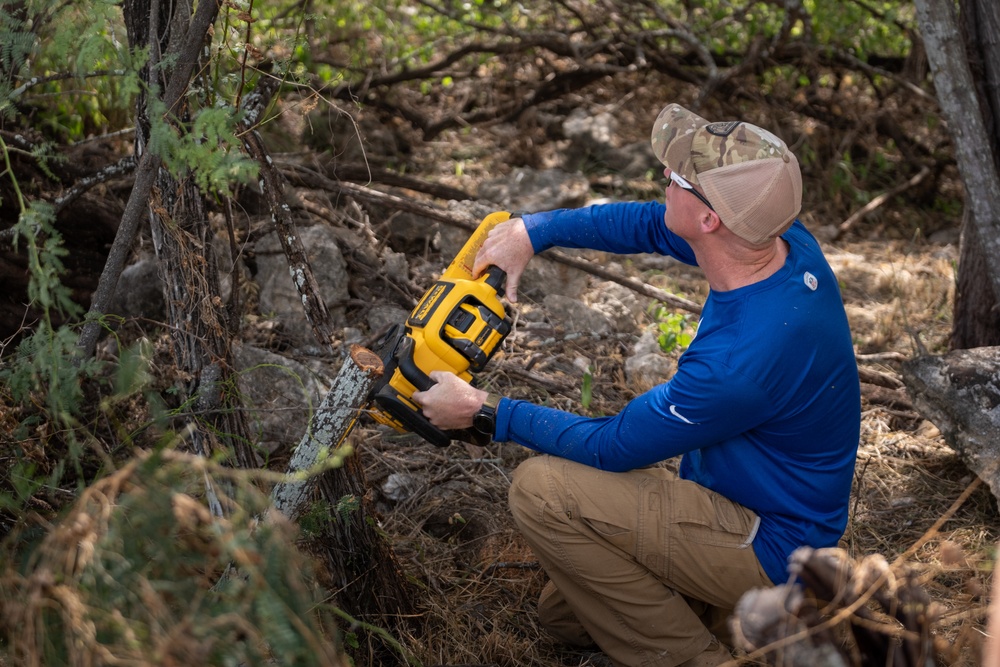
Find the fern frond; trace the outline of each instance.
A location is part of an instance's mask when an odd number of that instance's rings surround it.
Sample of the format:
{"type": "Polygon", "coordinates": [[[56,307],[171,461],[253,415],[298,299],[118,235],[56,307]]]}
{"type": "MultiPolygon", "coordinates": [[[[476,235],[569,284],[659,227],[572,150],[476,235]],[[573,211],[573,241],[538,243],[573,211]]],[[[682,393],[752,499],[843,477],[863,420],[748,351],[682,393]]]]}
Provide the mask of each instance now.
{"type": "Polygon", "coordinates": [[[237,118],[232,107],[208,108],[198,112],[188,132],[181,133],[177,128],[165,120],[161,102],[151,99],[151,116],[150,149],[157,153],[172,172],[179,176],[191,175],[199,187],[206,192],[226,192],[236,183],[245,183],[255,179],[259,166],[242,154],[240,142],[236,134],[237,118]]]}
{"type": "MultiPolygon", "coordinates": [[[[32,33],[27,31],[15,30],[8,24],[5,29],[0,30],[0,68],[10,76],[19,73],[26,63],[36,44],[36,36],[32,33]]],[[[0,17],[1,24],[4,17],[0,17]]]]}

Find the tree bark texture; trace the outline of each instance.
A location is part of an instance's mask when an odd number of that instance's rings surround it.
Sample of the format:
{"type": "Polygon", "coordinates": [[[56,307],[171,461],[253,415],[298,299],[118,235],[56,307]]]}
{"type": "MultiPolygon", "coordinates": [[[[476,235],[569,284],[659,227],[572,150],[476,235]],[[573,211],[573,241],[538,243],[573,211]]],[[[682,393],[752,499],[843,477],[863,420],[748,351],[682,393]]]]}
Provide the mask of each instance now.
{"type": "MultiPolygon", "coordinates": [[[[951,342],[952,349],[966,349],[975,347],[1000,345],[1000,302],[989,282],[982,279],[990,270],[977,227],[971,217],[973,212],[967,209],[963,221],[963,236],[956,289],[951,342]]],[[[993,149],[994,162],[1000,169],[1000,4],[986,0],[963,0],[960,17],[963,39],[984,120],[988,143],[993,149]]]]}
{"type": "MultiPolygon", "coordinates": [[[[272,507],[293,521],[297,521],[306,509],[314,484],[315,476],[297,477],[301,473],[305,473],[318,464],[324,451],[335,454],[351,430],[375,383],[382,374],[383,366],[381,359],[370,351],[359,346],[352,346],[349,357],[345,360],[331,388],[310,420],[307,430],[294,451],[288,465],[288,480],[277,484],[271,492],[272,507]]],[[[366,490],[352,481],[347,486],[360,497],[366,490]]]]}
{"type": "MultiPolygon", "coordinates": [[[[319,545],[324,553],[326,566],[336,585],[338,604],[354,616],[370,624],[387,629],[395,634],[403,634],[407,621],[414,609],[412,592],[389,541],[378,529],[379,519],[368,490],[361,458],[356,455],[347,457],[343,467],[321,473],[318,482],[323,499],[333,508],[343,508],[330,517],[319,545]]],[[[377,644],[373,648],[382,652],[377,644]]]]}
{"type": "MultiPolygon", "coordinates": [[[[959,298],[965,303],[955,311],[965,320],[996,317],[994,310],[1000,290],[1000,193],[994,137],[989,134],[996,126],[996,110],[991,107],[990,98],[996,98],[996,67],[997,29],[1000,24],[1000,6],[992,0],[966,0],[962,2],[963,18],[971,32],[967,35],[973,56],[967,52],[960,33],[952,0],[916,0],[917,13],[934,79],[938,100],[954,141],[956,157],[965,187],[969,223],[963,236],[963,245],[974,244],[978,247],[963,250],[964,263],[959,266],[959,298]],[[985,82],[986,101],[977,92],[977,78],[973,74],[978,60],[983,67],[978,82],[985,82]],[[982,252],[983,260],[969,259],[968,254],[982,252]],[[993,294],[983,294],[989,288],[993,294]],[[975,272],[985,269],[985,274],[975,272]]],[[[960,327],[956,318],[955,332],[962,337],[953,336],[953,345],[963,347],[985,344],[977,340],[966,340],[982,328],[964,321],[960,327]]]]}
{"type": "MultiPolygon", "coordinates": [[[[161,29],[167,17],[159,0],[127,0],[122,6],[130,48],[149,48],[149,60],[141,73],[143,80],[149,83],[156,83],[156,90],[165,90],[163,97],[167,109],[175,109],[188,85],[198,59],[199,51],[219,11],[219,3],[213,0],[200,3],[189,24],[178,23],[173,33],[165,26],[161,29]],[[169,78],[161,76],[161,81],[155,82],[151,74],[165,51],[176,54],[177,59],[169,78]],[[152,34],[159,35],[156,40],[149,39],[152,34]]],[[[86,324],[83,328],[78,345],[86,358],[93,355],[102,328],[98,318],[106,313],[133,243],[161,162],[157,155],[145,152],[145,141],[149,131],[149,117],[145,90],[140,90],[136,103],[136,155],[139,159],[133,188],[107,261],[94,295],[86,324]]],[[[190,2],[186,12],[190,17],[190,2]]]]}
{"type": "MultiPolygon", "coordinates": [[[[228,457],[234,452],[241,467],[256,467],[256,459],[250,445],[249,431],[237,392],[226,329],[223,323],[224,307],[211,240],[212,236],[200,192],[191,180],[177,181],[147,149],[150,126],[147,97],[141,94],[137,103],[136,155],[143,155],[139,174],[155,173],[145,204],[164,291],[174,358],[182,385],[181,402],[188,407],[188,443],[195,453],[208,457],[222,450],[228,457]]],[[[166,90],[162,99],[180,125],[187,117],[187,108],[184,96],[200,50],[219,8],[216,2],[201,3],[193,17],[190,0],[168,5],[157,0],[130,0],[123,8],[131,46],[149,46],[151,62],[144,71],[148,94],[166,90]],[[156,66],[164,54],[177,54],[177,66],[168,73],[156,66]]]]}
{"type": "MultiPolygon", "coordinates": [[[[289,480],[276,485],[271,494],[273,507],[295,522],[307,511],[317,486],[331,510],[317,543],[323,554],[328,574],[337,593],[337,604],[352,615],[378,627],[400,629],[413,608],[412,598],[403,573],[388,542],[378,530],[378,515],[370,498],[360,455],[348,452],[340,466],[303,479],[296,477],[319,464],[322,452],[336,453],[353,427],[375,382],[383,373],[381,358],[370,350],[354,345],[351,350],[330,390],[311,420],[308,429],[293,454],[288,467],[289,480]]],[[[383,647],[376,646],[372,649],[381,652],[383,647]]]]}
{"type": "Polygon", "coordinates": [[[942,356],[926,355],[905,362],[902,369],[904,381],[918,411],[938,427],[949,446],[959,453],[966,465],[987,484],[1000,504],[1000,347],[978,347],[967,350],[956,350],[942,356]]]}
{"type": "Polygon", "coordinates": [[[963,228],[954,301],[953,318],[950,347],[954,350],[1000,345],[1000,305],[989,281],[984,280],[990,269],[987,258],[979,241],[979,231],[972,218],[973,212],[967,209],[963,216],[963,228]]]}

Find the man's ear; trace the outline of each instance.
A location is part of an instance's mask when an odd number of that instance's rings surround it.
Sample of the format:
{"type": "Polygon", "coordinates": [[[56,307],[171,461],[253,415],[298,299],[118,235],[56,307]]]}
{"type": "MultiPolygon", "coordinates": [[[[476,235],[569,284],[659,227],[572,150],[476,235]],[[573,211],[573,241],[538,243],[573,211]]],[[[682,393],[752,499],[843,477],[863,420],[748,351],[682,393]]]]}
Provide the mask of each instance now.
{"type": "Polygon", "coordinates": [[[703,233],[711,233],[717,231],[722,225],[721,219],[715,211],[707,208],[706,209],[700,218],[699,223],[703,233]]]}

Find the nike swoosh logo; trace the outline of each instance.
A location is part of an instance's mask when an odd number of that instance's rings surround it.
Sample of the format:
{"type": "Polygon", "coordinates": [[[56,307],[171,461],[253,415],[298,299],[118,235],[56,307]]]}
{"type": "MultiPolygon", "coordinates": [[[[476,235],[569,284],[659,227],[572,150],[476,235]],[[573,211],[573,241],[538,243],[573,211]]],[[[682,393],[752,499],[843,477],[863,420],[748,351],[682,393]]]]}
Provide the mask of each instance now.
{"type": "Polygon", "coordinates": [[[675,405],[670,405],[669,410],[671,414],[685,423],[694,425],[696,423],[691,421],[682,415],[678,412],[675,405]]]}

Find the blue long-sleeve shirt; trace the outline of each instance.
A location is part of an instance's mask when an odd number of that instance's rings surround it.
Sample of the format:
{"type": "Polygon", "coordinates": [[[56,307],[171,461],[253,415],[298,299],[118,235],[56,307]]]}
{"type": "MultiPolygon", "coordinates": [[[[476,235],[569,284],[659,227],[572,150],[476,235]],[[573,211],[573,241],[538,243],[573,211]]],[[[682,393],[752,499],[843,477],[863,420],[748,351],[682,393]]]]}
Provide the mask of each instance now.
{"type": "MultiPolygon", "coordinates": [[[[588,418],[518,400],[502,399],[497,407],[496,441],[513,441],[530,448],[606,470],[623,472],[684,454],[679,474],[754,511],[762,520],[752,548],[773,582],[785,581],[787,558],[798,546],[834,547],[844,530],[860,430],[860,386],[850,333],[837,281],[813,236],[797,221],[782,237],[791,248],[783,267],[763,281],[726,292],[711,291],[705,303],[695,339],[680,358],[675,376],[632,400],[614,417],[588,418]]],[[[693,265],[696,259],[689,245],[665,227],[663,203],[623,203],[527,215],[524,220],[536,254],[553,246],[595,249],[620,253],[662,253],[693,265]]]]}

